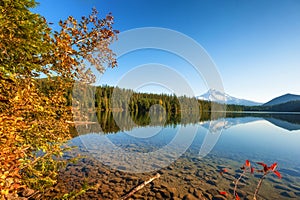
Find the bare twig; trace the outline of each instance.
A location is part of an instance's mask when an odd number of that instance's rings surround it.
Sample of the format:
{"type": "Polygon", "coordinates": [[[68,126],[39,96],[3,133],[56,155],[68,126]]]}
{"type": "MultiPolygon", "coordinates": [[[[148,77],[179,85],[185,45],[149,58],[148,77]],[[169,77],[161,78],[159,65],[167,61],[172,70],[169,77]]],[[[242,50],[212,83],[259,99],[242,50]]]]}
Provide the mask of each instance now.
{"type": "Polygon", "coordinates": [[[266,172],[260,179],[258,183],[255,191],[254,194],[253,200],[256,200],[256,197],[261,186],[262,182],[263,181],[267,174],[266,172]]]}
{"type": "Polygon", "coordinates": [[[155,176],[144,182],[136,187],[132,190],[127,195],[123,196],[120,200],[125,200],[129,198],[131,196],[136,192],[138,191],[154,180],[160,177],[160,175],[158,172],[155,176]]]}
{"type": "Polygon", "coordinates": [[[242,173],[241,173],[239,177],[235,182],[234,192],[234,196],[238,195],[237,194],[237,192],[236,192],[238,184],[241,179],[244,175],[245,174],[245,170],[244,169],[242,173]]]}

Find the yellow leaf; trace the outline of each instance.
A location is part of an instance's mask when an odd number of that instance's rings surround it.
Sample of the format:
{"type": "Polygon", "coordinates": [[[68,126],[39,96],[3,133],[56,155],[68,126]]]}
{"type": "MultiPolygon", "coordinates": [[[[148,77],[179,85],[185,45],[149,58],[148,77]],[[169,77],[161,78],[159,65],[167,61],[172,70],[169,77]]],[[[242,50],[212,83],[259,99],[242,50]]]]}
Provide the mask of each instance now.
{"type": "Polygon", "coordinates": [[[6,179],[6,174],[5,176],[4,174],[0,176],[0,179],[6,179]]]}
{"type": "Polygon", "coordinates": [[[9,194],[9,190],[7,189],[5,190],[1,190],[1,194],[4,195],[5,195],[9,194]]]}

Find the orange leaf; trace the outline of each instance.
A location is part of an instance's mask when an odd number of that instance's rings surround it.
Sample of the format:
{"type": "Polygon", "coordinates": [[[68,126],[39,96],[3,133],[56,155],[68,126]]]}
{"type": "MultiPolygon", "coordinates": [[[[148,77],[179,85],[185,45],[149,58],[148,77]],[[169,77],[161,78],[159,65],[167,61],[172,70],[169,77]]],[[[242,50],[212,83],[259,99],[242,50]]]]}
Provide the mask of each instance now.
{"type": "Polygon", "coordinates": [[[245,166],[248,167],[252,166],[251,165],[249,160],[246,160],[245,162],[245,166]]]}
{"type": "Polygon", "coordinates": [[[237,193],[235,195],[235,200],[240,200],[240,199],[237,193]]]}
{"type": "Polygon", "coordinates": [[[219,194],[222,195],[227,196],[227,192],[225,191],[220,191],[219,194]]]}

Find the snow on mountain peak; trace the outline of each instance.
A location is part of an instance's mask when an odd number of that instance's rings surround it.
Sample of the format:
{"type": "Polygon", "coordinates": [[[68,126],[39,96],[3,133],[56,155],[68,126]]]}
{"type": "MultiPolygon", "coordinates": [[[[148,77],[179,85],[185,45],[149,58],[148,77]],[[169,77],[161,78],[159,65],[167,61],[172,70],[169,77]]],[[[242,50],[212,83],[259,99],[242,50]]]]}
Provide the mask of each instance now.
{"type": "Polygon", "coordinates": [[[198,99],[210,101],[216,102],[224,104],[231,104],[240,105],[253,106],[257,106],[262,104],[260,103],[259,103],[243,99],[236,98],[229,95],[224,92],[219,91],[215,89],[209,89],[208,91],[200,96],[197,97],[198,99]]]}

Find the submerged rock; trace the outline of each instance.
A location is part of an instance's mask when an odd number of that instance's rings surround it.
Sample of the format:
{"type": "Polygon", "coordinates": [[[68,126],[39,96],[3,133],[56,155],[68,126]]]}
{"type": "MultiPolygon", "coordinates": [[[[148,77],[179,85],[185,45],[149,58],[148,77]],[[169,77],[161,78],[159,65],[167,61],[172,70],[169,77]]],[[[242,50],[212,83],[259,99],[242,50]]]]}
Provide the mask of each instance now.
{"type": "Polygon", "coordinates": [[[198,200],[198,198],[191,194],[186,194],[183,198],[183,200],[198,200]]]}

